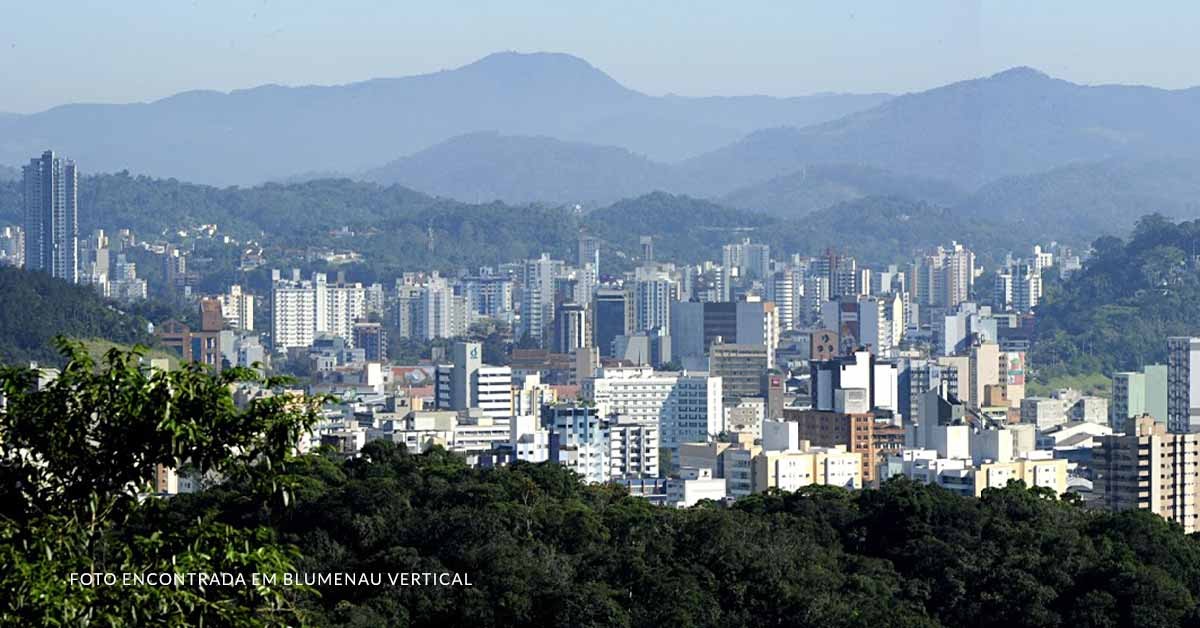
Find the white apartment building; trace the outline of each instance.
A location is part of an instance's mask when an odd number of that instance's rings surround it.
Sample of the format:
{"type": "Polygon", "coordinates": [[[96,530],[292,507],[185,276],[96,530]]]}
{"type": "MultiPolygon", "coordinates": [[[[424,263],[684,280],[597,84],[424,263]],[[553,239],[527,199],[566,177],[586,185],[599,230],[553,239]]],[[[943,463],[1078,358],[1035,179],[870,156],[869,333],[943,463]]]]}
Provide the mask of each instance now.
{"type": "Polygon", "coordinates": [[[565,266],[563,260],[551,260],[547,254],[543,254],[537,259],[526,260],[523,266],[519,336],[529,337],[542,346],[546,345],[555,315],[555,280],[562,275],[565,266]]]}
{"type": "Polygon", "coordinates": [[[587,482],[600,483],[608,481],[611,477],[609,459],[609,446],[606,421],[602,420],[594,408],[575,404],[561,404],[545,408],[543,414],[543,425],[550,434],[549,460],[564,465],[576,472],[587,482]]]}
{"type": "Polygon", "coordinates": [[[602,416],[617,416],[634,421],[659,425],[662,446],[674,449],[682,442],[703,442],[720,433],[723,423],[722,382],[720,377],[712,377],[705,373],[673,372],[657,372],[648,367],[599,368],[596,376],[583,380],[582,391],[583,398],[595,403],[602,416]]]}
{"type": "Polygon", "coordinates": [[[366,291],[360,283],[349,284],[342,282],[329,284],[325,273],[315,273],[311,280],[301,280],[298,270],[293,270],[292,279],[283,280],[275,273],[272,291],[272,339],[275,350],[285,350],[290,347],[308,347],[318,335],[329,334],[343,338],[349,346],[353,346],[353,323],[366,316],[366,291]]]}
{"type": "Polygon", "coordinates": [[[254,296],[243,291],[242,286],[235,284],[230,286],[229,293],[216,296],[221,305],[222,315],[229,327],[239,331],[254,331],[254,296]]]}
{"type": "Polygon", "coordinates": [[[659,427],[655,424],[619,419],[608,424],[610,477],[615,478],[650,478],[658,476],[660,467],[659,454],[659,427]]]}

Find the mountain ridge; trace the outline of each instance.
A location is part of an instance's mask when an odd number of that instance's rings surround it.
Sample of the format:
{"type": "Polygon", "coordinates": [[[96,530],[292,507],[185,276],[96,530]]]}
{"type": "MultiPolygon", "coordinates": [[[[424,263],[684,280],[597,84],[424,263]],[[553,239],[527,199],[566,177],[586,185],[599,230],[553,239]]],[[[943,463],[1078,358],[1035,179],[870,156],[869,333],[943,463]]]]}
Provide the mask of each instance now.
{"type": "Polygon", "coordinates": [[[560,53],[497,53],[461,67],[405,77],[381,78],[334,86],[260,86],[234,91],[190,90],[149,102],[124,104],[68,104],[1,122],[7,140],[0,146],[0,162],[20,162],[50,146],[92,171],[130,170],[218,185],[249,184],[311,172],[360,172],[465,133],[486,130],[525,135],[547,135],[561,140],[616,145],[661,161],[674,161],[719,147],[756,128],[784,123],[806,125],[884,102],[888,95],[823,95],[789,98],[751,96],[734,99],[670,98],[651,96],[632,90],[580,58],[560,53]]]}

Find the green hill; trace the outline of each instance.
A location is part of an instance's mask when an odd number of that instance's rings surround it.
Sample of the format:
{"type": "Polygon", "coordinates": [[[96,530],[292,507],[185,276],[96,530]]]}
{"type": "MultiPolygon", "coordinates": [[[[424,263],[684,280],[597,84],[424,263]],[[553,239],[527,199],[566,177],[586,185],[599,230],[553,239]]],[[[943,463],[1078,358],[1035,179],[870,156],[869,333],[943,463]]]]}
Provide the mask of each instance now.
{"type": "Polygon", "coordinates": [[[1152,363],[1165,363],[1167,336],[1200,335],[1200,271],[1200,248],[1200,219],[1175,223],[1161,216],[1142,217],[1128,241],[1113,237],[1099,238],[1094,245],[1094,256],[1065,284],[1048,283],[1044,300],[1037,308],[1037,337],[1029,363],[1040,372],[1043,380],[1056,374],[1102,373],[1106,375],[1152,363]]]}
{"type": "Polygon", "coordinates": [[[126,345],[139,343],[149,346],[155,340],[147,331],[147,321],[140,317],[127,314],[117,309],[88,287],[73,285],[46,275],[8,267],[0,268],[0,325],[0,363],[14,365],[36,361],[42,364],[59,364],[63,358],[53,344],[54,337],[59,334],[78,339],[99,339],[126,345]]]}

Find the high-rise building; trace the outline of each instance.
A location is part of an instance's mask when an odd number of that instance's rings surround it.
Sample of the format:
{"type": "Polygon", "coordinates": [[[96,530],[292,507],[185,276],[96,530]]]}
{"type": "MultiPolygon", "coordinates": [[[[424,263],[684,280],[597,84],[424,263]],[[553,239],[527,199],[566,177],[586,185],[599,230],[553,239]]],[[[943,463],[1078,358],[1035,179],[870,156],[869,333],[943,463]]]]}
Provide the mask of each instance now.
{"type": "Polygon", "coordinates": [[[1132,430],[1127,434],[1116,434],[1099,437],[1092,456],[1093,491],[1102,507],[1112,511],[1131,510],[1148,510],[1182,525],[1185,533],[1200,531],[1200,474],[1196,462],[1200,457],[1200,434],[1171,434],[1152,417],[1144,416],[1133,420],[1132,430]]]}
{"type": "Polygon", "coordinates": [[[672,301],[677,297],[678,287],[665,272],[647,272],[643,269],[638,269],[634,279],[626,284],[626,316],[625,335],[631,335],[642,331],[661,330],[664,335],[670,335],[670,312],[672,301]]]}
{"type": "Polygon", "coordinates": [[[244,331],[254,331],[254,296],[243,291],[242,286],[235,284],[230,286],[229,292],[218,296],[217,298],[221,305],[222,313],[228,325],[235,330],[244,331]]]}
{"type": "Polygon", "coordinates": [[[739,243],[724,245],[722,253],[721,301],[734,301],[734,284],[740,284],[744,285],[754,281],[764,282],[770,279],[770,249],[768,244],[752,244],[748,238],[739,243]]]}
{"type": "Polygon", "coordinates": [[[655,260],[653,244],[653,236],[649,235],[644,235],[640,237],[641,255],[642,264],[652,264],[655,260]]]}
{"type": "Polygon", "coordinates": [[[25,237],[23,227],[10,225],[0,228],[0,265],[6,265],[20,267],[25,267],[25,255],[24,251],[25,237]]]}
{"type": "Polygon", "coordinates": [[[1200,337],[1170,337],[1168,341],[1167,422],[1168,431],[1175,433],[1185,433],[1200,430],[1200,337]]]}
{"type": "Polygon", "coordinates": [[[608,422],[607,428],[609,444],[608,460],[610,467],[609,473],[612,478],[648,478],[659,477],[659,463],[660,429],[657,424],[621,419],[615,419],[608,422]]]}
{"type": "Polygon", "coordinates": [[[555,288],[556,280],[562,273],[564,263],[560,260],[552,260],[544,253],[537,259],[526,260],[523,266],[521,306],[519,336],[529,339],[543,347],[548,346],[555,314],[555,288]]]}
{"type": "Polygon", "coordinates": [[[616,416],[632,421],[659,425],[662,446],[673,448],[684,442],[702,442],[720,432],[722,421],[722,380],[707,373],[673,372],[657,372],[648,367],[600,368],[595,376],[582,381],[582,398],[596,404],[603,417],[616,416]]]}
{"type": "Polygon", "coordinates": [[[585,306],[573,303],[565,303],[558,307],[556,312],[553,350],[559,353],[571,353],[579,348],[591,346],[590,322],[587,315],[588,311],[585,306]]]}
{"type": "Polygon", "coordinates": [[[626,314],[627,305],[625,291],[618,289],[601,288],[595,291],[593,302],[593,325],[595,344],[602,357],[613,357],[613,343],[616,338],[625,334],[626,314]]]}
{"type": "Polygon", "coordinates": [[[435,402],[438,409],[463,411],[473,408],[480,408],[485,416],[493,418],[507,418],[513,415],[512,369],[507,366],[491,366],[483,364],[481,344],[476,342],[455,342],[452,351],[452,365],[438,365],[435,376],[436,382],[435,402]]]}
{"type": "Polygon", "coordinates": [[[594,236],[584,235],[580,235],[578,242],[578,250],[577,265],[582,267],[590,263],[595,267],[597,274],[599,270],[600,240],[594,236]]]}
{"type": "Polygon", "coordinates": [[[1168,365],[1155,364],[1146,366],[1139,372],[1121,372],[1113,374],[1112,387],[1110,424],[1115,432],[1123,432],[1133,427],[1129,421],[1147,414],[1165,426],[1168,417],[1167,398],[1168,365]]]}
{"type": "Polygon", "coordinates": [[[40,158],[33,158],[23,170],[24,237],[25,268],[47,273],[54,277],[78,284],[79,267],[78,252],[78,217],[77,170],[73,161],[56,157],[52,151],[45,151],[40,158]]]}
{"type": "Polygon", "coordinates": [[[803,286],[803,278],[800,273],[789,267],[775,272],[767,286],[767,300],[775,304],[778,313],[780,331],[789,331],[797,327],[797,317],[800,304],[803,286]]]}
{"type": "Polygon", "coordinates": [[[810,361],[812,407],[817,410],[834,411],[839,407],[839,391],[861,391],[864,406],[863,412],[879,409],[885,409],[894,413],[900,411],[899,366],[891,361],[878,360],[871,352],[857,351],[850,355],[840,356],[828,361],[810,361]]]}
{"type": "Polygon", "coordinates": [[[714,344],[710,349],[710,374],[722,379],[723,395],[727,398],[754,397],[761,396],[762,375],[771,367],[766,346],[757,344],[714,344]]]}
{"type": "Polygon", "coordinates": [[[939,246],[935,252],[920,259],[914,266],[911,290],[917,295],[918,304],[945,307],[954,307],[969,299],[975,276],[975,254],[960,243],[953,242],[949,249],[939,246]]]}
{"type": "Polygon", "coordinates": [[[542,408],[542,425],[549,433],[549,460],[563,465],[576,472],[586,481],[595,483],[606,482],[611,478],[609,459],[610,447],[607,422],[601,418],[596,407],[573,403],[560,403],[542,408]]]}
{"type": "Polygon", "coordinates": [[[353,333],[354,346],[363,349],[365,360],[372,362],[382,362],[387,360],[387,344],[385,332],[381,323],[375,322],[359,321],[354,324],[353,333]]]}
{"type": "Polygon", "coordinates": [[[353,322],[366,318],[366,297],[364,288],[359,283],[347,284],[341,276],[335,284],[329,284],[325,273],[314,273],[311,280],[301,280],[299,271],[294,269],[289,280],[282,279],[278,271],[273,271],[273,280],[271,306],[272,314],[272,339],[275,350],[284,350],[290,347],[310,346],[318,335],[326,334],[343,339],[353,347],[353,322]]]}
{"type": "Polygon", "coordinates": [[[827,411],[784,408],[784,419],[797,425],[797,438],[810,442],[813,446],[829,447],[844,446],[848,452],[862,455],[861,473],[862,481],[867,484],[875,480],[877,465],[889,454],[898,453],[904,446],[904,429],[877,418],[871,412],[850,412],[862,408],[853,408],[846,411],[827,411]]]}

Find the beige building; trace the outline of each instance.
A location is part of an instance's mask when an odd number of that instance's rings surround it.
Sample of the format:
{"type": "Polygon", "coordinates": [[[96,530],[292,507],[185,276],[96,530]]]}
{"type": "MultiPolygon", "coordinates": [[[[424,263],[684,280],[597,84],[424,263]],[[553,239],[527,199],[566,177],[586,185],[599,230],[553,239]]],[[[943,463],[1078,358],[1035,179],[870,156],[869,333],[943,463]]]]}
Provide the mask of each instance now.
{"type": "Polygon", "coordinates": [[[1200,501],[1200,484],[1196,481],[1200,473],[1200,434],[1180,434],[1168,433],[1165,426],[1147,414],[1135,420],[1134,431],[1128,435],[1117,434],[1100,437],[1093,453],[1094,491],[1097,503],[1112,511],[1135,509],[1148,510],[1181,524],[1187,533],[1199,531],[1198,508],[1200,501]]]}
{"type": "Polygon", "coordinates": [[[798,449],[783,451],[763,451],[754,457],[754,492],[762,492],[772,488],[792,491],[811,485],[830,485],[850,489],[862,489],[862,454],[847,452],[844,446],[834,447],[812,447],[808,441],[801,441],[798,449]]]}
{"type": "Polygon", "coordinates": [[[1004,488],[1010,480],[1023,480],[1026,486],[1049,488],[1059,496],[1067,491],[1067,459],[1047,459],[1020,459],[1003,462],[996,462],[981,464],[973,472],[975,495],[980,497],[986,488],[1004,488]]]}

